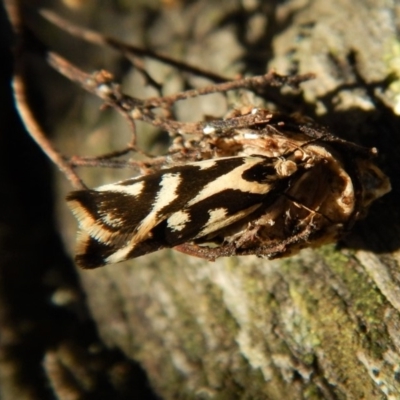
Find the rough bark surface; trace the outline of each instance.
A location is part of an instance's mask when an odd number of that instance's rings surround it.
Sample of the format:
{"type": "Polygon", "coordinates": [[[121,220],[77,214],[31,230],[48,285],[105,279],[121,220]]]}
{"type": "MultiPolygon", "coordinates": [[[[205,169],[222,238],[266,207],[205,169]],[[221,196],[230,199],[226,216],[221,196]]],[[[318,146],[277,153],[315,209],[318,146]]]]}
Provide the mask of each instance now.
{"type": "MultiPolygon", "coordinates": [[[[167,250],[117,265],[79,273],[89,309],[103,344],[110,349],[116,349],[125,361],[134,360],[140,363],[156,393],[163,399],[400,399],[400,243],[399,182],[400,126],[399,115],[400,45],[397,38],[400,25],[400,3],[381,0],[335,1],[318,0],[277,2],[237,1],[174,2],[154,10],[132,7],[123,14],[109,8],[109,13],[91,10],[79,17],[94,28],[136,43],[144,43],[156,50],[225,75],[241,72],[255,74],[274,68],[281,74],[295,69],[301,73],[314,72],[317,78],[302,85],[304,100],[298,110],[331,127],[338,136],[369,146],[376,146],[380,152],[379,164],[391,179],[393,191],[374,204],[367,218],[360,222],[340,246],[331,245],[315,250],[305,250],[295,257],[273,261],[252,257],[224,258],[212,263],[167,250]]],[[[69,146],[71,153],[99,153],[127,141],[128,134],[117,132],[121,122],[111,122],[114,133],[103,136],[93,129],[93,103],[85,98],[85,128],[69,125],[62,130],[57,139],[60,146],[69,146]],[[85,138],[84,129],[92,131],[85,138]]],[[[200,119],[203,114],[223,115],[226,110],[225,99],[217,97],[192,100],[178,108],[181,119],[200,119]]],[[[58,362],[66,354],[74,354],[72,343],[46,354],[45,371],[58,398],[66,400],[69,384],[57,374],[58,362]]],[[[72,253],[76,225],[61,199],[68,186],[58,176],[60,197],[58,208],[66,242],[72,253]]],[[[147,62],[146,67],[164,82],[169,92],[181,89],[179,75],[155,62],[147,62]]],[[[113,182],[112,172],[84,171],[89,183],[94,184],[113,182]]],[[[127,376],[111,362],[107,377],[127,376]]],[[[87,371],[87,359],[71,362],[71,369],[81,362],[83,371],[87,371]]],[[[128,76],[134,95],[140,96],[135,90],[136,74],[128,76]]],[[[76,373],[81,388],[85,386],[85,378],[76,373]]],[[[113,54],[108,59],[117,64],[121,60],[113,54]]],[[[102,55],[92,64],[95,69],[102,55]]]]}

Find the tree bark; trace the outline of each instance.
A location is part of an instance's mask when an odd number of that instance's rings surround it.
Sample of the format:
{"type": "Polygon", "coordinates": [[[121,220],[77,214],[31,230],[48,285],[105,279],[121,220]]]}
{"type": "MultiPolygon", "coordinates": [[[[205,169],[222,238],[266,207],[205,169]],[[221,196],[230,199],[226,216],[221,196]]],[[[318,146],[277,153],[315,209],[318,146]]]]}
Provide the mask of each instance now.
{"type": "MultiPolygon", "coordinates": [[[[240,72],[261,74],[274,67],[279,73],[288,73],[296,68],[299,73],[315,72],[317,78],[302,85],[303,102],[297,105],[299,111],[327,125],[340,137],[379,149],[378,163],[391,179],[393,190],[373,205],[369,213],[339,245],[327,245],[315,250],[305,249],[295,257],[271,261],[250,256],[238,258],[224,258],[211,262],[191,257],[172,250],[165,250],[117,265],[91,270],[78,271],[92,319],[106,348],[118,350],[128,360],[138,361],[146,372],[153,388],[163,399],[365,399],[400,398],[400,284],[399,266],[400,222],[398,185],[400,173],[398,158],[400,147],[400,44],[396,36],[400,22],[400,3],[381,0],[297,1],[282,2],[233,1],[181,3],[177,1],[154,11],[154,23],[145,29],[137,16],[112,14],[105,20],[115,35],[121,34],[122,26],[132,27],[127,39],[147,42],[156,50],[226,75],[240,72]]],[[[226,110],[225,100],[218,96],[214,99],[196,99],[178,107],[180,118],[201,118],[201,114],[223,114],[226,110]]],[[[73,153],[87,154],[99,137],[95,131],[84,140],[81,132],[72,132],[68,126],[59,131],[58,144],[69,147],[73,153]]],[[[65,182],[60,181],[59,211],[65,238],[72,253],[76,225],[61,199],[67,190],[65,182]]],[[[145,66],[166,83],[167,90],[175,90],[179,76],[148,61],[145,66]]],[[[45,363],[47,375],[59,399],[67,398],[58,376],[51,373],[52,360],[61,358],[59,347],[45,363]]],[[[83,172],[91,184],[113,182],[113,174],[92,170],[83,172]]],[[[113,132],[112,138],[100,143],[100,147],[117,146],[124,141],[119,132],[113,132]]],[[[280,104],[289,111],[293,111],[293,99],[289,105],[280,104]]],[[[99,19],[108,17],[99,9],[99,19]]]]}

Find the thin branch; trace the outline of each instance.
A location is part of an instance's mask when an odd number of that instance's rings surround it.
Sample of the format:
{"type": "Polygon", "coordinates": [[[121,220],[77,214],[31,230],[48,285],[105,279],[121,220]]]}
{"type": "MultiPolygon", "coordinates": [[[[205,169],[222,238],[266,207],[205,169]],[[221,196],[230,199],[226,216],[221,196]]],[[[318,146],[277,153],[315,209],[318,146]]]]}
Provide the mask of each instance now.
{"type": "Polygon", "coordinates": [[[302,75],[288,76],[283,76],[272,71],[264,75],[240,79],[213,85],[209,85],[202,88],[189,90],[168,96],[151,98],[143,101],[143,105],[150,107],[159,107],[172,104],[180,100],[185,100],[189,98],[215,93],[220,93],[241,88],[249,89],[260,88],[267,86],[278,86],[287,85],[296,88],[303,82],[313,79],[315,75],[311,73],[302,75]]]}
{"type": "Polygon", "coordinates": [[[86,186],[76,173],[71,165],[67,162],[59,151],[57,151],[45,135],[43,130],[37,121],[30,108],[28,105],[26,94],[25,82],[21,75],[17,72],[20,68],[16,68],[13,80],[13,88],[15,103],[21,117],[28,132],[32,138],[55,165],[57,165],[61,172],[64,173],[67,178],[75,188],[80,189],[86,188],[86,186]]]}
{"type": "Polygon", "coordinates": [[[23,21],[20,14],[18,5],[14,1],[6,0],[5,4],[16,38],[16,43],[14,49],[14,74],[12,84],[16,108],[17,108],[27,130],[32,138],[44,152],[58,167],[65,175],[75,188],[80,189],[86,187],[74,170],[72,166],[67,162],[59,151],[55,149],[51,143],[47,138],[42,128],[30,108],[27,94],[25,66],[23,54],[24,54],[24,36],[23,21]]]}
{"type": "Polygon", "coordinates": [[[185,71],[189,73],[209,79],[215,82],[222,82],[229,81],[230,78],[202,69],[174,59],[166,55],[159,54],[147,49],[132,45],[83,27],[76,25],[65,19],[48,9],[42,9],[39,12],[45,19],[72,35],[88,42],[100,46],[105,46],[110,47],[120,52],[126,56],[133,55],[151,58],[172,66],[181,71],[185,71]]]}
{"type": "Polygon", "coordinates": [[[78,167],[90,167],[113,168],[117,169],[128,168],[142,171],[147,171],[149,167],[155,167],[162,166],[165,162],[166,157],[163,156],[145,160],[116,160],[100,159],[96,157],[87,157],[73,156],[68,160],[71,165],[78,167]]]}
{"type": "Polygon", "coordinates": [[[64,58],[53,52],[48,53],[48,62],[52,67],[72,81],[76,82],[84,89],[100,98],[108,105],[116,109],[125,117],[129,119],[140,120],[170,132],[183,133],[200,133],[199,124],[195,123],[184,123],[160,117],[150,110],[143,100],[123,94],[118,83],[114,82],[112,74],[104,70],[89,74],[84,72],[64,58]]]}
{"type": "MultiPolygon", "coordinates": [[[[122,93],[119,84],[113,81],[113,75],[104,70],[89,74],[84,72],[64,58],[52,52],[48,54],[48,60],[51,66],[69,79],[78,83],[86,90],[102,99],[108,105],[116,109],[123,115],[129,119],[140,120],[165,130],[171,135],[178,134],[195,134],[204,133],[204,129],[213,129],[218,131],[233,127],[239,128],[267,122],[270,118],[268,113],[255,113],[228,119],[194,123],[181,122],[161,117],[154,113],[148,108],[154,108],[158,98],[153,98],[151,107],[146,100],[141,100],[122,93]]],[[[265,75],[233,81],[207,87],[203,93],[200,89],[197,95],[219,92],[225,92],[233,89],[266,86],[279,86],[285,84],[297,86],[302,82],[312,78],[314,74],[308,74],[300,76],[286,77],[272,72],[265,75]]],[[[170,103],[194,96],[194,91],[190,90],[164,98],[170,103]]]]}

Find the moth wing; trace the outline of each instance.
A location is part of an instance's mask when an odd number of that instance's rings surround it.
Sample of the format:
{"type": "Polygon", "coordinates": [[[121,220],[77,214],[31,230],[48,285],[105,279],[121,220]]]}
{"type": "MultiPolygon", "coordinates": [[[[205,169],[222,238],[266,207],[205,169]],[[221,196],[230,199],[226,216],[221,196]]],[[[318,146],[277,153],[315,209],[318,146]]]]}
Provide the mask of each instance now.
{"type": "Polygon", "coordinates": [[[189,240],[205,236],[240,220],[258,208],[268,192],[275,187],[278,181],[274,167],[274,161],[265,157],[231,157],[199,162],[165,169],[153,174],[104,186],[97,189],[72,192],[67,198],[68,204],[79,221],[82,232],[78,239],[77,263],[84,268],[93,268],[110,263],[114,263],[155,251],[164,247],[172,247],[189,240]]]}
{"type": "MultiPolygon", "coordinates": [[[[73,213],[79,222],[80,230],[77,241],[77,252],[76,261],[82,268],[95,268],[107,264],[107,259],[117,253],[119,249],[126,247],[127,243],[139,243],[145,240],[152,228],[167,218],[169,214],[161,211],[172,202],[177,207],[184,207],[182,201],[177,201],[177,189],[180,183],[179,174],[175,171],[167,171],[102,186],[94,190],[81,190],[70,193],[67,197],[67,202],[73,213]]],[[[116,262],[122,261],[125,257],[116,255],[116,262]]],[[[151,248],[144,246],[147,252],[154,251],[158,248],[151,248]]]]}

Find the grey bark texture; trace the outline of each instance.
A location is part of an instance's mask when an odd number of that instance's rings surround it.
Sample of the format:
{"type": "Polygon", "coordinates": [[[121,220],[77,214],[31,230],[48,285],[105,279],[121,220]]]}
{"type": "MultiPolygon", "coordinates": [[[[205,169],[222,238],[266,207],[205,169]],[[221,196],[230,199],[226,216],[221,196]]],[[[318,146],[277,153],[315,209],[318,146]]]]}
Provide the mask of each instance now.
{"type": "MultiPolygon", "coordinates": [[[[379,149],[378,163],[391,179],[393,191],[373,205],[366,219],[359,222],[340,246],[328,245],[316,250],[307,249],[292,258],[270,261],[254,257],[224,258],[209,263],[168,249],[117,265],[79,272],[90,313],[104,346],[120,351],[126,359],[139,361],[152,386],[162,399],[400,399],[400,215],[399,211],[400,141],[400,5],[398,1],[377,0],[239,1],[198,1],[193,2],[167,2],[154,8],[150,25],[143,23],[147,8],[126,5],[126,13],[91,9],[81,16],[83,23],[124,40],[146,45],[155,50],[225,75],[264,73],[272,68],[283,74],[296,70],[300,73],[314,72],[317,78],[302,85],[304,100],[297,110],[328,126],[340,137],[379,149]]],[[[63,128],[57,139],[59,147],[68,146],[69,153],[94,154],[116,148],[129,140],[128,129],[118,120],[111,119],[108,135],[92,127],[97,124],[94,104],[84,96],[84,128],[74,123],[63,128]]],[[[222,95],[191,100],[178,106],[178,116],[183,120],[199,120],[203,115],[222,116],[228,106],[222,95]]],[[[179,73],[156,62],[146,61],[145,67],[171,92],[183,89],[179,73]]],[[[61,198],[69,188],[60,175],[58,186],[61,194],[58,208],[65,239],[72,255],[76,225],[61,198]]],[[[59,399],[68,399],[68,385],[61,384],[56,366],[63,358],[65,347],[48,354],[44,365],[59,399]]],[[[86,170],[82,174],[92,186],[117,180],[112,171],[86,170]]],[[[134,72],[124,79],[134,96],[150,96],[146,88],[136,89],[137,76],[134,72]]],[[[113,52],[107,60],[109,69],[120,60],[113,52]]],[[[242,104],[260,100],[245,95],[242,104]]],[[[85,372],[74,377],[84,386],[85,372]]],[[[104,53],[91,64],[97,68],[104,53]]],[[[82,371],[88,371],[86,361],[81,362],[82,371]]]]}

